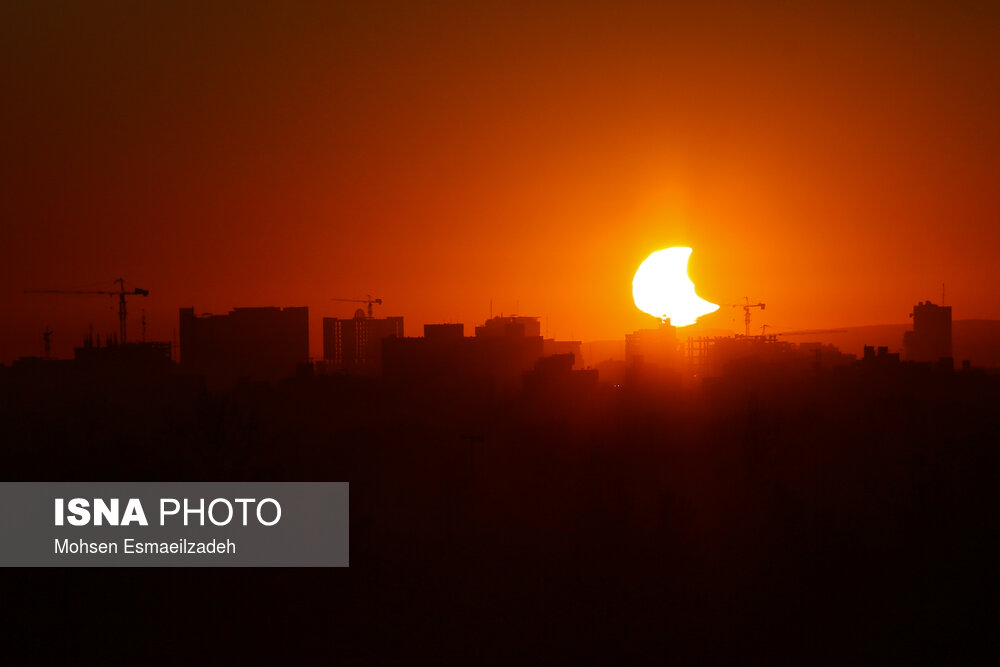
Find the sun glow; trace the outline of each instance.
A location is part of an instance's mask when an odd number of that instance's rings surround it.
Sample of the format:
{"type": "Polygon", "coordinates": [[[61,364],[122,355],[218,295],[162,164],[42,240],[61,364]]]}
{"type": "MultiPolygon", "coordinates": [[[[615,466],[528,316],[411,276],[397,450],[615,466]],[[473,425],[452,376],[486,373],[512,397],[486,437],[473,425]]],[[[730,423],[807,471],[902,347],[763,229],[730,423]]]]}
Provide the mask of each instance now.
{"type": "Polygon", "coordinates": [[[687,326],[695,323],[699,317],[717,311],[720,307],[701,298],[695,293],[695,285],[687,275],[687,264],[693,249],[686,247],[673,247],[652,253],[640,265],[633,278],[633,297],[636,307],[649,314],[662,320],[668,320],[675,326],[687,326]]]}

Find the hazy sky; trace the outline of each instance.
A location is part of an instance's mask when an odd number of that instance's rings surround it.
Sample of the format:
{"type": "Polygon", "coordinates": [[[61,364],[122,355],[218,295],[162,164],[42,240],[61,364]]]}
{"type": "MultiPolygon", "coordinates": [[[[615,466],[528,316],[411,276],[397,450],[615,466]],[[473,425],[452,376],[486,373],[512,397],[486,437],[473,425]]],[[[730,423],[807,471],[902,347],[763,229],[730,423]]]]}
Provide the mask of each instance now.
{"type": "MultiPolygon", "coordinates": [[[[631,302],[631,274],[649,252],[676,244],[694,247],[690,272],[701,296],[720,304],[734,303],[746,295],[769,304],[764,320],[777,330],[905,321],[914,301],[939,298],[944,281],[957,318],[1000,318],[997,256],[1000,251],[1000,21],[996,10],[957,3],[693,3],[690,10],[643,2],[362,3],[342,5],[155,3],[0,3],[0,323],[0,358],[40,353],[42,328],[52,326],[55,353],[68,356],[92,322],[100,333],[116,330],[114,303],[105,297],[25,296],[23,288],[108,289],[119,275],[152,293],[133,302],[132,332],[145,306],[150,338],[171,339],[180,305],[211,313],[249,305],[309,305],[316,355],[320,317],[353,312],[329,297],[383,297],[383,315],[404,315],[411,336],[426,322],[464,321],[469,332],[493,310],[543,316],[549,336],[612,340],[651,322],[631,302]]],[[[742,313],[724,306],[707,324],[741,329],[742,313]]]]}

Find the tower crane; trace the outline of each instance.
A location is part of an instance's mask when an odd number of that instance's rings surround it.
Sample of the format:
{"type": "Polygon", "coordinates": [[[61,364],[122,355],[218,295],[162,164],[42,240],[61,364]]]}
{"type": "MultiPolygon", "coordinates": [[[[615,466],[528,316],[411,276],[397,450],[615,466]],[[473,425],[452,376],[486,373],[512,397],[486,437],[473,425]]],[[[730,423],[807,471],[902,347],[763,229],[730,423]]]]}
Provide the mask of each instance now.
{"type": "Polygon", "coordinates": [[[120,278],[113,281],[119,285],[119,290],[25,290],[25,293],[36,294],[90,294],[114,296],[118,297],[119,336],[121,343],[126,343],[127,307],[126,296],[141,296],[145,297],[149,295],[149,291],[141,288],[136,288],[126,291],[124,279],[120,278]]]}
{"type": "Polygon", "coordinates": [[[762,302],[751,304],[748,297],[744,297],[745,303],[743,304],[732,304],[733,307],[738,307],[743,309],[745,314],[745,336],[749,338],[750,334],[751,313],[751,309],[756,308],[765,309],[766,304],[762,302]]]}
{"type": "Polygon", "coordinates": [[[366,299],[356,299],[334,298],[330,299],[331,301],[357,303],[363,303],[367,304],[367,315],[370,320],[373,316],[373,305],[376,304],[381,305],[383,302],[381,298],[377,298],[373,299],[369,293],[366,299]]]}

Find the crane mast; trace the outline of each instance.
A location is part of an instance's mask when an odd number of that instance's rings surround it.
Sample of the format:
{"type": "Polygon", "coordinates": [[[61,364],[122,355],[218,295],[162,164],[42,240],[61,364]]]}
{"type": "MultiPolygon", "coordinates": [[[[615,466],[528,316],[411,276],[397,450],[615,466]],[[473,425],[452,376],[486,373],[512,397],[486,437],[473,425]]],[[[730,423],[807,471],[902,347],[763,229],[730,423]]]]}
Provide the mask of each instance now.
{"type": "Polygon", "coordinates": [[[748,339],[750,337],[751,315],[751,309],[756,308],[765,309],[766,304],[762,302],[751,304],[748,297],[744,296],[744,304],[733,304],[733,307],[738,307],[744,310],[745,331],[745,335],[748,339]]]}

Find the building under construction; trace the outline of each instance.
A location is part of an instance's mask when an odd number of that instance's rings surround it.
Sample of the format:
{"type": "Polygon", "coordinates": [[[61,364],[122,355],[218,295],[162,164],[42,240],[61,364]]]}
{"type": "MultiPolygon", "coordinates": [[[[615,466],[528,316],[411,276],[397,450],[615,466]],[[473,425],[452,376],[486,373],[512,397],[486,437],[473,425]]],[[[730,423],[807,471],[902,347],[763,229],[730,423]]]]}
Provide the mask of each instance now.
{"type": "Polygon", "coordinates": [[[358,308],[353,318],[323,318],[323,335],[324,365],[326,370],[351,374],[376,376],[381,373],[383,341],[389,338],[402,338],[404,334],[404,324],[403,317],[374,318],[367,315],[364,310],[358,308]]]}
{"type": "Polygon", "coordinates": [[[703,377],[720,375],[728,368],[745,360],[753,360],[766,363],[785,362],[797,347],[789,342],[779,340],[774,334],[755,336],[737,335],[730,337],[693,337],[686,341],[685,352],[688,368],[693,375],[703,377]]]}
{"type": "MultiPolygon", "coordinates": [[[[795,344],[778,338],[783,336],[830,333],[835,330],[796,331],[777,334],[718,336],[693,336],[681,341],[677,328],[666,322],[655,329],[641,329],[625,336],[625,360],[626,378],[642,382],[670,379],[715,377],[742,367],[781,366],[788,368],[824,368],[851,363],[856,357],[841,353],[835,346],[818,343],[795,344]]],[[[746,329],[750,331],[749,314],[751,308],[763,307],[763,303],[753,304],[748,303],[737,306],[744,308],[746,329]]]]}

